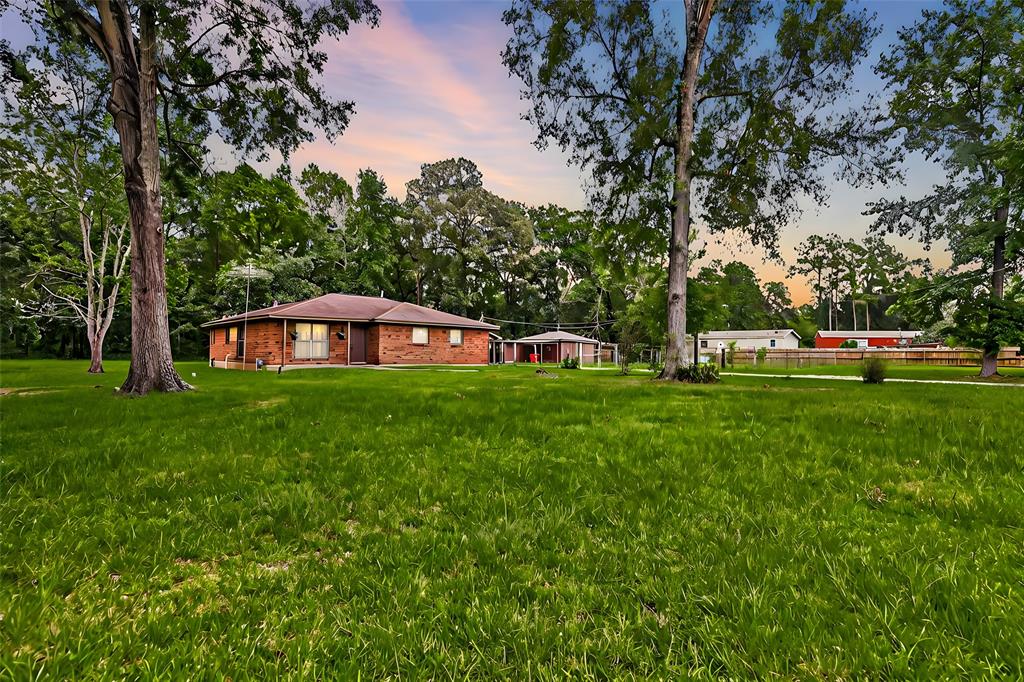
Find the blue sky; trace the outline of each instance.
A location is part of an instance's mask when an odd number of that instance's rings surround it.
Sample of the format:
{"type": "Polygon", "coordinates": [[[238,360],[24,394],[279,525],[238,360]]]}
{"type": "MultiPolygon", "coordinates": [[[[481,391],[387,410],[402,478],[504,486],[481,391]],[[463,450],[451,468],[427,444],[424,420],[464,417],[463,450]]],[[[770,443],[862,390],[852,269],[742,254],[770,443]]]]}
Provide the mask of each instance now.
{"type": "MultiPolygon", "coordinates": [[[[356,101],[356,114],[346,134],[332,143],[320,139],[300,149],[292,161],[298,168],[311,161],[353,180],[359,168],[374,168],[383,174],[392,192],[402,198],[405,183],[417,176],[420,164],[457,156],[466,156],[480,165],[486,186],[501,195],[530,204],[555,203],[576,209],[585,203],[579,171],[566,165],[566,155],[554,148],[541,152],[533,146],[534,130],[519,118],[527,105],[519,99],[519,83],[508,75],[499,58],[510,33],[501,20],[506,2],[418,0],[381,1],[381,26],[374,30],[359,26],[327,48],[330,56],[325,75],[325,86],[333,96],[356,101]]],[[[941,169],[917,157],[906,159],[906,184],[898,187],[852,188],[836,182],[827,207],[804,202],[804,215],[785,230],[781,242],[783,258],[792,262],[795,245],[812,233],[836,232],[846,237],[863,238],[871,220],[861,215],[866,203],[881,196],[919,196],[942,178],[941,169]]],[[[858,69],[853,85],[862,93],[879,92],[880,86],[871,69],[879,54],[895,41],[898,28],[916,21],[922,10],[939,4],[920,0],[863,0],[862,5],[876,14],[882,32],[873,44],[873,56],[858,69]]],[[[760,253],[744,246],[741,239],[725,237],[709,245],[709,257],[744,260],[765,279],[785,280],[785,266],[763,262],[760,253]]],[[[26,33],[4,17],[2,33],[16,44],[24,42],[26,33]]],[[[804,281],[787,281],[797,303],[808,299],[804,281]]],[[[915,242],[892,239],[904,252],[916,256],[925,254],[915,242]]],[[[220,167],[236,163],[223,147],[216,150],[220,167]]],[[[682,0],[663,1],[672,15],[681,12],[682,0]]],[[[937,266],[947,264],[944,254],[933,251],[929,254],[937,266]]],[[[271,170],[278,164],[273,159],[264,169],[271,170]]]]}
{"type": "MultiPolygon", "coordinates": [[[[381,171],[396,194],[404,195],[404,183],[417,175],[419,164],[454,156],[466,156],[480,165],[486,186],[504,196],[531,204],[554,203],[577,209],[585,203],[579,171],[566,165],[566,156],[555,148],[540,152],[533,146],[534,130],[518,118],[528,105],[518,99],[519,85],[501,66],[500,53],[510,33],[501,20],[505,2],[410,0],[403,2],[382,2],[381,27],[375,31],[359,29],[332,48],[336,79],[329,78],[340,96],[356,100],[358,112],[348,132],[333,145],[316,144],[299,153],[299,161],[316,161],[351,177],[359,167],[370,166],[381,171]]],[[[827,206],[804,202],[804,215],[784,232],[781,243],[783,258],[792,262],[796,245],[811,233],[835,232],[847,237],[863,238],[871,219],[861,215],[866,203],[881,196],[921,195],[942,178],[941,169],[917,157],[906,159],[906,184],[898,187],[852,188],[837,181],[827,206]]],[[[899,27],[913,23],[924,8],[940,6],[935,2],[900,0],[863,1],[864,8],[875,13],[881,32],[873,44],[873,55],[855,73],[854,87],[863,94],[880,92],[880,85],[872,70],[878,55],[896,40],[899,27]]],[[[809,299],[805,281],[787,281],[784,265],[763,261],[762,254],[746,246],[740,238],[726,236],[708,245],[708,258],[743,259],[765,279],[785,280],[799,303],[809,299]]],[[[915,242],[893,238],[893,242],[912,256],[930,255],[937,266],[948,262],[940,251],[927,254],[915,242]]],[[[681,0],[660,2],[673,15],[681,14],[681,0]]]]}

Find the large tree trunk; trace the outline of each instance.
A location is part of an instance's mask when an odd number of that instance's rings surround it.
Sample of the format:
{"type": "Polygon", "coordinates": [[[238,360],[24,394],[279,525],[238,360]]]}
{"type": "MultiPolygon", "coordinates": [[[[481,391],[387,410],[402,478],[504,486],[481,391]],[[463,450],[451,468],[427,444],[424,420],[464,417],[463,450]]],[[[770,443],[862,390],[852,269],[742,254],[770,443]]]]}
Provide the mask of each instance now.
{"type": "MultiPolygon", "coordinates": [[[[1005,268],[1005,252],[1006,236],[1004,230],[993,239],[993,270],[991,280],[991,297],[993,303],[1002,300],[1004,296],[1005,268]]],[[[982,358],[981,377],[989,377],[998,374],[998,359],[999,349],[997,346],[993,352],[985,351],[982,358]]],[[[1008,206],[1002,206],[997,209],[995,216],[996,223],[1001,222],[1005,225],[1008,217],[1008,206]]],[[[994,311],[991,306],[988,318],[989,326],[994,323],[994,311]]]]}
{"type": "Polygon", "coordinates": [[[88,372],[93,374],[104,373],[102,361],[102,353],[103,337],[94,338],[91,335],[88,340],[90,345],[90,351],[91,363],[88,372]]]}
{"type": "Polygon", "coordinates": [[[674,379],[679,368],[688,363],[688,350],[686,342],[686,320],[687,276],[689,261],[689,240],[691,224],[691,176],[689,166],[691,157],[697,82],[701,57],[714,7],[714,0],[687,0],[686,5],[686,48],[682,67],[677,116],[675,167],[675,182],[672,204],[672,229],[669,246],[666,354],[661,379],[674,379]]]}
{"type": "Polygon", "coordinates": [[[131,395],[143,395],[151,391],[182,391],[192,388],[180,378],[173,366],[168,321],[157,121],[157,98],[156,71],[153,55],[155,40],[153,7],[143,3],[140,10],[139,48],[137,53],[130,17],[121,10],[100,2],[101,25],[109,50],[109,62],[112,79],[112,94],[108,105],[119,138],[124,168],[124,180],[131,221],[132,340],[130,369],[121,391],[131,395]]]}
{"type": "Polygon", "coordinates": [[[980,375],[982,377],[990,377],[998,375],[998,351],[994,354],[984,353],[982,357],[982,363],[980,375]]]}

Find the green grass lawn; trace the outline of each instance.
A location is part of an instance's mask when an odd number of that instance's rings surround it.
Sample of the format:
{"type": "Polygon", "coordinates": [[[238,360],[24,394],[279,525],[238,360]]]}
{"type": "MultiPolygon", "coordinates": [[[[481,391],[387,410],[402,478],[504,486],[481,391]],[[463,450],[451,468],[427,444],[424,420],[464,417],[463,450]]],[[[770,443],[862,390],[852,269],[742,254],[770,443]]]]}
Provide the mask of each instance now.
{"type": "MultiPolygon", "coordinates": [[[[987,379],[979,377],[980,367],[974,366],[958,367],[910,365],[889,365],[887,376],[894,378],[934,380],[956,380],[1001,383],[1024,383],[1024,368],[999,368],[1000,376],[987,379]]],[[[826,365],[810,367],[757,367],[750,365],[738,365],[726,368],[726,372],[761,373],[803,375],[810,374],[846,376],[859,376],[860,364],[847,364],[845,365],[826,365]]]]}
{"type": "Polygon", "coordinates": [[[0,364],[0,534],[0,677],[299,678],[559,678],[572,677],[1021,678],[1024,667],[1024,388],[859,383],[732,377],[716,387],[672,385],[610,373],[556,370],[558,380],[536,376],[530,368],[484,368],[477,372],[318,370],[255,374],[180,365],[196,392],[129,399],[114,395],[127,365],[111,361],[105,377],[88,376],[81,362],[5,361],[0,364]]]}

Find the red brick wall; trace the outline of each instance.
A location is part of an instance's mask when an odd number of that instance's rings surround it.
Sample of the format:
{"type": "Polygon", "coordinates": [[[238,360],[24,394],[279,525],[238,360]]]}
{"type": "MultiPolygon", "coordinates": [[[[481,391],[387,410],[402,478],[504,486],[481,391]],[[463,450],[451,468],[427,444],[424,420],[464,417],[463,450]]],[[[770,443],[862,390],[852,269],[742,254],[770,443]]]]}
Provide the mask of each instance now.
{"type": "MultiPolygon", "coordinates": [[[[246,330],[247,338],[246,359],[253,362],[261,358],[267,364],[275,365],[280,364],[282,351],[282,336],[285,323],[281,320],[263,320],[250,322],[246,330]]],[[[329,323],[329,357],[325,359],[297,359],[293,357],[293,342],[289,334],[295,330],[295,321],[288,321],[287,328],[289,335],[284,338],[285,364],[347,364],[347,340],[339,340],[336,335],[338,331],[347,331],[347,323],[329,323]]],[[[240,360],[236,355],[236,343],[233,331],[231,343],[224,343],[225,327],[211,329],[210,350],[210,358],[223,362],[227,354],[231,360],[240,360]]],[[[241,331],[241,324],[236,327],[241,331]]]]}
{"type": "MultiPolygon", "coordinates": [[[[328,364],[343,365],[348,364],[347,355],[348,345],[347,334],[348,322],[329,322],[329,332],[328,336],[329,344],[329,357],[325,359],[298,359],[294,358],[293,342],[290,335],[295,329],[296,321],[289,320],[287,324],[289,334],[285,339],[286,365],[307,365],[328,364]],[[338,340],[337,331],[345,332],[346,340],[338,340]]],[[[281,322],[277,320],[277,324],[280,329],[281,322]]]]}
{"type": "Polygon", "coordinates": [[[370,325],[367,330],[367,364],[380,364],[379,342],[380,336],[380,325],[370,325]]]}
{"type": "Polygon", "coordinates": [[[233,359],[235,355],[236,347],[234,339],[235,330],[232,328],[232,341],[229,343],[225,343],[225,328],[222,327],[208,330],[209,334],[209,358],[212,360],[223,361],[229,357],[233,359]]]}
{"type": "Polygon", "coordinates": [[[452,345],[449,340],[449,327],[429,327],[429,344],[422,345],[412,344],[412,326],[398,325],[371,325],[368,337],[368,362],[379,364],[486,364],[488,359],[488,332],[484,330],[463,330],[463,345],[452,345]]]}
{"type": "MultiPolygon", "coordinates": [[[[247,362],[255,362],[258,358],[269,364],[276,364],[280,362],[281,350],[282,322],[262,320],[249,322],[245,331],[247,338],[245,353],[247,362]]],[[[243,325],[233,325],[231,343],[224,343],[225,327],[219,327],[211,330],[210,349],[209,357],[220,362],[224,361],[226,354],[231,361],[242,360],[237,354],[236,333],[241,333],[243,325]]]]}

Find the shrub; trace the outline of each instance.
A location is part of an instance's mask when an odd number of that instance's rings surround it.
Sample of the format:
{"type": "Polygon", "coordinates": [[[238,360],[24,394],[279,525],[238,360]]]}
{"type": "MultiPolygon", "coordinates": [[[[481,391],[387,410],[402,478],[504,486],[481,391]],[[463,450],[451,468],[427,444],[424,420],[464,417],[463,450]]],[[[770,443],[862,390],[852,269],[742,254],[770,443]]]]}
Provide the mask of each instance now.
{"type": "Polygon", "coordinates": [[[853,339],[847,339],[842,342],[839,346],[840,349],[855,349],[859,347],[858,342],[853,339]]]}
{"type": "Polygon", "coordinates": [[[719,370],[716,364],[712,363],[694,363],[681,367],[677,370],[676,379],[684,382],[698,384],[706,384],[717,383],[720,381],[719,370]]]}
{"type": "Polygon", "coordinates": [[[763,365],[765,361],[767,354],[767,348],[763,347],[759,347],[756,352],[756,361],[758,365],[763,365]]]}
{"type": "Polygon", "coordinates": [[[884,382],[887,371],[887,363],[881,358],[868,356],[863,362],[861,366],[861,377],[865,383],[876,384],[880,384],[884,382]]]}
{"type": "Polygon", "coordinates": [[[580,365],[579,359],[576,357],[566,356],[561,362],[561,368],[566,369],[579,369],[580,365]]]}

